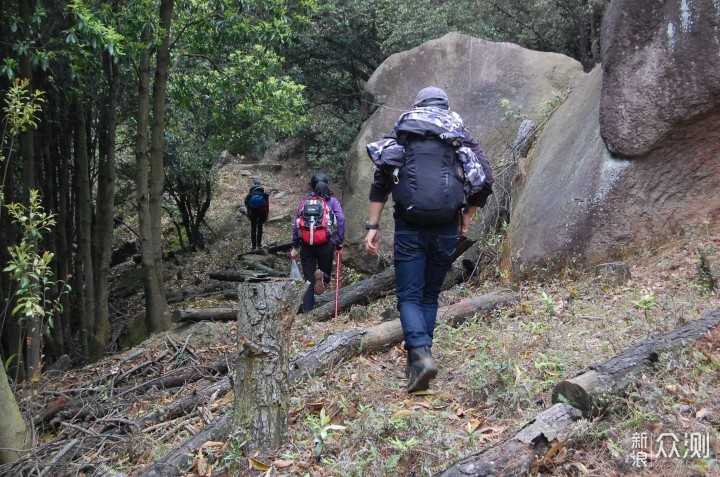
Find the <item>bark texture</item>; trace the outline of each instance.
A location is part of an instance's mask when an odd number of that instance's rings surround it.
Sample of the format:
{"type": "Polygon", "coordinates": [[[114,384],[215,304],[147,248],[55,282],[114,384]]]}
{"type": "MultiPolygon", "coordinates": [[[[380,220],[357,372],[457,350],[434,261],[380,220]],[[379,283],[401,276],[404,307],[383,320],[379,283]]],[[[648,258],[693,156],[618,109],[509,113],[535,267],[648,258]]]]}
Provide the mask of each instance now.
{"type": "Polygon", "coordinates": [[[304,288],[304,282],[297,280],[275,280],[240,285],[238,290],[240,309],[237,316],[238,352],[235,371],[235,401],[233,417],[234,426],[247,436],[249,448],[273,449],[281,444],[288,426],[289,397],[290,393],[289,358],[290,332],[295,312],[295,306],[304,288]]]}
{"type": "Polygon", "coordinates": [[[564,404],[556,404],[540,414],[512,437],[488,449],[460,460],[444,471],[436,475],[436,477],[476,477],[523,476],[532,473],[532,468],[536,455],[545,455],[554,441],[562,440],[571,433],[574,423],[582,418],[581,412],[571,406],[564,404]]]}
{"type": "Polygon", "coordinates": [[[616,394],[632,383],[636,376],[645,370],[658,360],[660,352],[683,346],[702,337],[712,328],[720,324],[720,308],[703,315],[700,319],[691,322],[682,327],[651,340],[643,342],[602,363],[591,366],[586,370],[571,379],[558,383],[553,390],[552,397],[553,403],[566,402],[579,409],[587,416],[592,415],[601,409],[602,397],[616,394]]]}
{"type": "Polygon", "coordinates": [[[27,439],[27,429],[24,421],[14,397],[12,390],[9,385],[7,376],[5,372],[4,366],[0,365],[0,410],[3,416],[3,423],[0,427],[0,464],[13,462],[21,456],[25,448],[25,443],[27,439]]]}

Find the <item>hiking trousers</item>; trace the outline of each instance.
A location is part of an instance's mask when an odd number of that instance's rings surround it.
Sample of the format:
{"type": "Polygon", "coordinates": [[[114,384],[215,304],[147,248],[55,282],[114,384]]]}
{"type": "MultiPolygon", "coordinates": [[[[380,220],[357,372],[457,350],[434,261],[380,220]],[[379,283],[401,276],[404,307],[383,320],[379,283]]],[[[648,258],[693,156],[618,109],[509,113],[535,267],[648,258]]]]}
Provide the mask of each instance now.
{"type": "Polygon", "coordinates": [[[251,224],[251,243],[253,249],[262,247],[263,226],[266,221],[268,217],[268,213],[261,210],[257,210],[249,209],[249,216],[251,224]]]}
{"type": "Polygon", "coordinates": [[[300,257],[303,276],[309,285],[303,297],[303,310],[306,314],[314,308],[315,300],[315,272],[318,267],[323,273],[323,280],[325,284],[329,283],[331,275],[335,247],[331,240],[322,245],[310,245],[302,243],[300,247],[300,257]]]}
{"type": "Polygon", "coordinates": [[[428,227],[415,226],[396,217],[394,241],[394,261],[396,276],[396,293],[405,343],[405,350],[425,346],[432,346],[438,306],[438,298],[446,275],[452,263],[452,259],[457,243],[457,223],[453,222],[447,225],[428,227]]]}

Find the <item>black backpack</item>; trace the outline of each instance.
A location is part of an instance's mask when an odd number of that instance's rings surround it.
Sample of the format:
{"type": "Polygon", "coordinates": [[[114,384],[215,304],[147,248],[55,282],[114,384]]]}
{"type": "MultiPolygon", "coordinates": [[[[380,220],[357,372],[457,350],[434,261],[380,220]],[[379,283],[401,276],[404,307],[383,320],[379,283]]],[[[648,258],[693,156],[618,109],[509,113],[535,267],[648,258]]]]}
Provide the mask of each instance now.
{"type": "Polygon", "coordinates": [[[413,134],[408,134],[398,140],[405,148],[405,162],[397,171],[392,192],[397,211],[403,219],[412,224],[429,226],[453,223],[466,200],[464,188],[465,180],[462,163],[457,159],[456,148],[436,136],[424,136],[413,134]]]}

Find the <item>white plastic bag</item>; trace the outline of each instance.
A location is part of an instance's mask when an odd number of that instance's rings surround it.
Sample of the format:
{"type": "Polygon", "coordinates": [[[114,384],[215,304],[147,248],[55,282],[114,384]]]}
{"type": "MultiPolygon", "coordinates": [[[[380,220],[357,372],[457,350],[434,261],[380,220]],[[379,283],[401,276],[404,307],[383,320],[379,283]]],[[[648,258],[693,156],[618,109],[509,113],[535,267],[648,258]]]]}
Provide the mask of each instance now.
{"type": "Polygon", "coordinates": [[[295,259],[291,259],[291,263],[290,276],[291,279],[298,279],[302,280],[303,278],[296,261],[295,259]]]}

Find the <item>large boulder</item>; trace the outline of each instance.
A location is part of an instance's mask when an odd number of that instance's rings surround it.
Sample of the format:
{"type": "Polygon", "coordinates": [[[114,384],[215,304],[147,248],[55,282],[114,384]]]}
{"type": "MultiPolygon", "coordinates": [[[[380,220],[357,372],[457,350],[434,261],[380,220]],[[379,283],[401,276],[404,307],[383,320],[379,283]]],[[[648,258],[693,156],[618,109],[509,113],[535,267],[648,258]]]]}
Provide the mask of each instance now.
{"type": "Polygon", "coordinates": [[[555,270],[567,265],[590,266],[621,258],[636,248],[649,248],[666,240],[686,226],[717,221],[720,216],[720,122],[719,115],[710,115],[685,126],[682,138],[666,142],[639,160],[620,159],[611,155],[600,137],[599,113],[603,80],[602,68],[596,67],[558,110],[546,126],[531,156],[523,186],[516,193],[510,222],[505,259],[520,276],[542,271],[555,270]]]}
{"type": "Polygon", "coordinates": [[[674,143],[682,139],[684,127],[710,114],[718,114],[720,102],[720,3],[716,0],[669,0],[663,1],[613,0],[603,19],[602,41],[603,49],[602,53],[604,74],[600,112],[601,134],[612,154],[627,157],[642,157],[666,143],[674,143]]]}
{"type": "MultiPolygon", "coordinates": [[[[545,101],[552,99],[554,93],[567,91],[584,74],[578,62],[563,55],[533,51],[508,43],[494,43],[452,32],[439,39],[427,42],[411,50],[393,55],[378,68],[367,83],[364,93],[365,103],[371,105],[367,113],[371,115],[365,123],[348,155],[345,192],[343,196],[343,205],[347,221],[345,260],[360,270],[373,271],[380,263],[367,261],[367,255],[361,252],[362,242],[365,232],[363,224],[368,212],[368,194],[373,174],[373,166],[367,155],[365,146],[390,132],[399,115],[411,106],[417,92],[425,86],[443,87],[450,99],[450,107],[462,116],[470,132],[478,138],[492,162],[501,159],[515,135],[518,121],[503,121],[506,112],[501,105],[501,99],[508,98],[513,111],[522,108],[523,113],[538,120],[545,101]]],[[[392,200],[389,200],[381,222],[381,253],[388,258],[392,250],[392,200]]]]}

